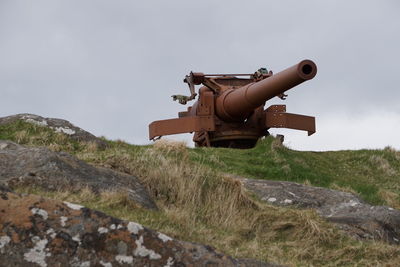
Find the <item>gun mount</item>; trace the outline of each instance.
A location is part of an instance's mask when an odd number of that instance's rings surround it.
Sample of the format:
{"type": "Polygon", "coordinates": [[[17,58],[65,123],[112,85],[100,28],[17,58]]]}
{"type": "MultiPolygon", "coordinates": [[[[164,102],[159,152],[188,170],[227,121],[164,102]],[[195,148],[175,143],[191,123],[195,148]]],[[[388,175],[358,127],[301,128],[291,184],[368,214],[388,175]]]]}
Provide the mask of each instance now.
{"type": "Polygon", "coordinates": [[[183,81],[188,84],[191,94],[190,96],[176,95],[172,96],[174,100],[178,100],[182,105],[196,98],[195,85],[203,85],[199,90],[199,99],[184,112],[179,112],[179,118],[155,121],[149,125],[149,138],[153,140],[166,135],[195,132],[193,140],[197,146],[218,147],[247,148],[254,147],[258,139],[269,135],[268,128],[287,128],[307,131],[309,136],[315,133],[315,117],[286,113],[286,105],[273,105],[264,110],[265,102],[277,96],[284,100],[287,96],[286,91],[302,83],[315,77],[317,70],[316,64],[310,60],[303,60],[297,64],[276,74],[263,68],[252,74],[208,74],[191,72],[183,81]]]}

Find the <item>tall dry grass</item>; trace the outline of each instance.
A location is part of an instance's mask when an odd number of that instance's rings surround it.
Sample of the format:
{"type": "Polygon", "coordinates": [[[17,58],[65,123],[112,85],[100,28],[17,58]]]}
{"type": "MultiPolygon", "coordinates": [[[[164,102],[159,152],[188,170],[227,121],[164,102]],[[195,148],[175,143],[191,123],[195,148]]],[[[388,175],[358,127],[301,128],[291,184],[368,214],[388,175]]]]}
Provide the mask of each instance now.
{"type": "Polygon", "coordinates": [[[222,178],[216,173],[200,164],[191,164],[186,146],[180,143],[171,142],[167,143],[156,143],[153,147],[146,150],[135,160],[135,165],[134,169],[140,174],[141,180],[147,187],[153,196],[166,208],[178,206],[182,212],[186,213],[188,222],[192,221],[193,225],[198,220],[213,222],[218,225],[228,226],[247,209],[257,209],[255,202],[246,196],[240,182],[230,179],[222,178]]]}
{"type": "MultiPolygon", "coordinates": [[[[146,224],[179,239],[211,245],[224,252],[236,257],[247,257],[296,266],[312,265],[339,266],[352,265],[369,266],[379,261],[386,264],[391,264],[400,261],[400,248],[377,242],[362,242],[353,240],[322,219],[313,210],[300,210],[276,207],[260,202],[245,191],[239,181],[225,176],[201,164],[201,160],[194,164],[190,159],[185,143],[167,142],[163,141],[139,150],[132,151],[130,147],[120,142],[115,147],[102,152],[85,151],[77,155],[93,163],[138,176],[160,207],[161,214],[148,213],[139,222],[146,224]]],[[[127,218],[133,216],[129,212],[122,215],[127,218]]],[[[127,203],[120,208],[127,209],[127,203]]],[[[137,209],[130,212],[137,213],[137,209]]]]}
{"type": "Polygon", "coordinates": [[[387,159],[380,155],[372,155],[369,159],[370,163],[372,163],[374,167],[386,173],[387,175],[392,176],[396,175],[397,173],[392,167],[387,159]]]}
{"type": "MultiPolygon", "coordinates": [[[[254,258],[294,266],[395,266],[400,260],[400,248],[379,242],[362,242],[353,240],[340,232],[337,228],[323,220],[313,210],[300,210],[276,207],[260,202],[245,191],[238,180],[228,178],[204,165],[201,159],[193,162],[184,143],[160,141],[149,147],[136,147],[120,142],[114,142],[107,150],[100,150],[90,144],[73,144],[63,135],[52,136],[51,142],[40,141],[49,139],[45,132],[33,138],[21,131],[16,137],[22,142],[46,145],[57,151],[64,150],[70,151],[81,159],[96,165],[105,167],[137,176],[147,188],[160,208],[158,212],[142,210],[129,201],[126,195],[116,192],[102,192],[99,196],[85,189],[78,193],[66,192],[52,192],[36,191],[41,195],[83,204],[89,207],[101,210],[113,216],[135,221],[179,239],[211,245],[219,250],[235,257],[254,258]]],[[[272,146],[272,158],[275,163],[283,166],[285,172],[293,171],[285,158],[276,152],[281,144],[277,143],[272,146]]],[[[372,164],[390,172],[391,167],[386,161],[376,157],[370,159],[372,164]]],[[[394,201],[395,195],[383,191],[379,193],[388,201],[394,201]]],[[[217,163],[219,159],[216,155],[211,155],[213,161],[217,163]]]]}

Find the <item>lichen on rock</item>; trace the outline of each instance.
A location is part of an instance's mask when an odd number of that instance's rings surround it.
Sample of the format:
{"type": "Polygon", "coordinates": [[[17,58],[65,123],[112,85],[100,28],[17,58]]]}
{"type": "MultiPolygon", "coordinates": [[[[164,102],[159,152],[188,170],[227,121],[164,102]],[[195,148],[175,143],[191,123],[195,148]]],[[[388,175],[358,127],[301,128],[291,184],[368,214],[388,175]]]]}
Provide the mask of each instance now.
{"type": "Polygon", "coordinates": [[[101,139],[86,131],[74,125],[66,120],[54,118],[47,118],[33,114],[23,113],[0,118],[0,125],[4,125],[16,122],[17,121],[22,121],[50,129],[57,133],[61,133],[65,134],[71,138],[78,141],[89,142],[95,143],[99,148],[107,148],[107,143],[101,139]]]}
{"type": "Polygon", "coordinates": [[[51,266],[158,266],[273,266],[258,262],[257,265],[248,261],[242,261],[219,253],[208,246],[175,240],[161,233],[154,231],[134,222],[130,222],[111,217],[103,213],[83,207],[79,209],[73,208],[60,201],[46,199],[39,196],[16,194],[0,186],[0,192],[7,196],[0,199],[0,209],[4,216],[0,216],[0,264],[7,266],[27,266],[32,263],[42,267],[51,266]],[[65,226],[60,225],[64,221],[69,221],[65,226]],[[42,216],[46,212],[47,216],[42,216]]]}

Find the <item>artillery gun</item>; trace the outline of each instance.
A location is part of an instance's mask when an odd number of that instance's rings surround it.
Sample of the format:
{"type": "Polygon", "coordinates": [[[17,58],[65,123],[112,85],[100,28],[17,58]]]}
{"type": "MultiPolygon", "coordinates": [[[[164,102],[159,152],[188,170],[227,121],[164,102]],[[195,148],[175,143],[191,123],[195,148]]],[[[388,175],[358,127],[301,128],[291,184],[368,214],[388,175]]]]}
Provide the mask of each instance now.
{"type": "Polygon", "coordinates": [[[184,112],[179,112],[179,118],[155,121],[149,125],[149,137],[151,141],[166,135],[185,133],[194,133],[193,140],[196,146],[215,147],[246,148],[254,147],[258,139],[269,135],[268,128],[287,128],[307,131],[309,136],[315,133],[315,117],[286,113],[286,105],[273,105],[264,110],[265,102],[276,96],[284,100],[287,96],[286,91],[302,83],[315,77],[317,70],[316,64],[310,60],[304,60],[295,65],[275,74],[262,68],[252,74],[208,74],[191,72],[183,81],[188,84],[191,94],[190,96],[178,95],[172,95],[173,99],[183,104],[196,98],[195,85],[203,85],[198,92],[199,96],[197,101],[184,112]]]}

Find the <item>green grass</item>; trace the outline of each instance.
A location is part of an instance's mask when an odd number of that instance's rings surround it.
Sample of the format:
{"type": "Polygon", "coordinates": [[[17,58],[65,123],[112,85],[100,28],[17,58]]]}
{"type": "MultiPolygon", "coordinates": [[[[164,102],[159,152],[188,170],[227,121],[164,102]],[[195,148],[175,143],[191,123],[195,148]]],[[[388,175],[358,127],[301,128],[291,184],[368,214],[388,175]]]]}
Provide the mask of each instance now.
{"type": "Polygon", "coordinates": [[[134,146],[121,141],[108,141],[109,147],[102,150],[92,144],[74,141],[62,134],[57,134],[46,128],[22,122],[17,122],[12,124],[0,126],[0,139],[6,139],[29,146],[46,146],[55,151],[66,151],[91,164],[109,168],[137,176],[147,188],[160,209],[159,211],[149,211],[138,208],[122,194],[105,192],[98,196],[87,190],[80,192],[48,192],[38,188],[18,188],[19,192],[38,194],[46,197],[78,203],[116,217],[138,222],[148,227],[182,240],[210,245],[234,257],[255,258],[266,261],[297,266],[363,266],[396,265],[400,260],[400,247],[379,242],[354,240],[342,233],[333,225],[320,218],[314,211],[275,207],[259,201],[246,193],[237,181],[223,177],[222,173],[229,173],[253,178],[293,181],[351,191],[359,192],[363,198],[374,204],[384,203],[399,208],[399,152],[392,149],[326,152],[304,152],[294,151],[282,146],[272,137],[262,140],[254,149],[246,150],[203,148],[189,149],[178,143],[161,142],[151,146],[134,146]]]}
{"type": "Polygon", "coordinates": [[[63,150],[68,152],[75,153],[80,151],[88,144],[83,144],[78,141],[72,139],[65,135],[61,133],[57,133],[53,130],[49,128],[26,122],[22,120],[17,121],[9,124],[4,125],[0,125],[0,140],[10,140],[23,145],[34,146],[46,146],[59,151],[63,150]]]}
{"type": "MultiPolygon", "coordinates": [[[[316,186],[345,190],[359,194],[364,200],[372,204],[379,205],[385,204],[400,208],[400,152],[388,147],[381,150],[357,150],[318,152],[295,151],[279,144],[278,140],[271,136],[260,141],[255,148],[244,150],[221,148],[200,148],[188,149],[190,160],[194,163],[204,164],[216,172],[228,173],[251,178],[290,181],[310,184],[316,186]]],[[[120,141],[107,141],[110,147],[104,151],[100,151],[92,144],[83,143],[73,140],[62,134],[56,133],[50,129],[22,121],[18,121],[7,125],[0,125],[0,140],[11,140],[18,143],[30,146],[46,146],[55,151],[65,151],[91,163],[113,168],[117,166],[120,171],[131,172],[116,162],[122,159],[110,156],[110,151],[123,150],[126,158],[135,157],[141,154],[149,146],[140,146],[130,145],[120,141]],[[95,153],[86,153],[92,149],[95,153]]],[[[170,153],[170,158],[174,155],[170,153]]]]}
{"type": "Polygon", "coordinates": [[[400,195],[400,153],[388,147],[382,150],[333,151],[325,152],[311,152],[295,151],[279,145],[273,136],[260,141],[254,149],[244,150],[217,148],[197,148],[191,150],[190,156],[193,161],[199,161],[213,169],[219,171],[257,179],[282,180],[303,183],[308,183],[312,185],[337,189],[341,188],[356,192],[365,200],[373,204],[387,204],[381,193],[387,191],[400,195]]]}

